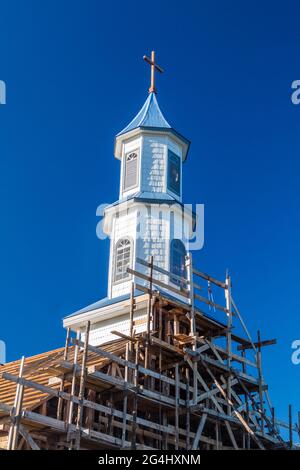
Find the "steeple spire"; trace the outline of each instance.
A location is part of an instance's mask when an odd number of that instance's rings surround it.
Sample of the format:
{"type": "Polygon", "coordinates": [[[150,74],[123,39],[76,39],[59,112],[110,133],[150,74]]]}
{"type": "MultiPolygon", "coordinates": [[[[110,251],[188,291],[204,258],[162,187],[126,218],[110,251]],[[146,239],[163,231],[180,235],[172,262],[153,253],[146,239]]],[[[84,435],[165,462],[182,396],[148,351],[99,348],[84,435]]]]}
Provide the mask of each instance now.
{"type": "Polygon", "coordinates": [[[149,93],[156,93],[155,80],[155,72],[156,70],[160,72],[161,73],[163,73],[164,70],[157,64],[155,62],[155,51],[152,51],[151,54],[151,59],[144,55],[143,58],[151,67],[151,81],[149,89],[149,93]]]}

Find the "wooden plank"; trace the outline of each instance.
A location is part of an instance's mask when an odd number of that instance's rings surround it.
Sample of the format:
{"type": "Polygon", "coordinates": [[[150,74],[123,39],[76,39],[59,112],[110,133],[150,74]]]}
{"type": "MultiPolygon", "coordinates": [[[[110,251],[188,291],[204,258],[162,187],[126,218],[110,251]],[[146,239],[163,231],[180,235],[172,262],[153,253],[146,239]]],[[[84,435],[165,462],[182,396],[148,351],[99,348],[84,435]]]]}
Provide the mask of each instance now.
{"type": "Polygon", "coordinates": [[[229,312],[226,308],[216,303],[211,301],[204,297],[199,295],[199,294],[194,293],[194,297],[202,302],[206,303],[206,304],[211,306],[228,314],[229,312]]]}
{"type": "Polygon", "coordinates": [[[151,339],[151,343],[155,345],[160,346],[161,348],[174,353],[178,354],[183,357],[184,355],[184,354],[180,349],[157,338],[152,336],[151,339]]]}
{"type": "MultiPolygon", "coordinates": [[[[193,270],[193,266],[192,255],[190,252],[187,258],[186,265],[187,273],[190,284],[189,291],[189,296],[190,312],[189,316],[190,320],[190,333],[193,338],[196,338],[196,330],[195,307],[195,298],[194,289],[193,270]]],[[[197,370],[197,364],[196,360],[193,364],[193,390],[194,388],[193,397],[193,401],[195,405],[197,401],[198,391],[197,370]]],[[[192,346],[192,350],[195,351],[197,346],[195,341],[192,346]]]]}
{"type": "MultiPolygon", "coordinates": [[[[209,364],[216,366],[218,368],[223,370],[227,372],[231,372],[227,365],[223,363],[204,354],[199,355],[198,353],[197,356],[201,357],[201,359],[209,364]]],[[[258,387],[258,380],[254,377],[244,373],[236,369],[231,368],[231,369],[239,378],[248,382],[258,387]]],[[[184,351],[190,355],[190,356],[195,357],[195,352],[188,348],[184,348],[184,351]]],[[[263,387],[267,387],[266,385],[263,387]]]]}
{"type": "Polygon", "coordinates": [[[186,367],[185,373],[186,375],[186,450],[190,450],[190,430],[191,432],[190,423],[190,394],[189,390],[190,376],[190,372],[189,367],[186,367]]]}
{"type": "MultiPolygon", "coordinates": [[[[77,364],[79,349],[79,345],[76,343],[75,345],[73,361],[72,381],[71,384],[71,396],[75,396],[75,392],[77,373],[77,364]]],[[[66,420],[69,426],[71,426],[73,418],[73,402],[72,400],[69,404],[67,412],[67,420],[66,420]]],[[[78,342],[80,337],[80,332],[78,331],[76,335],[76,338],[78,342]]],[[[69,442],[70,434],[68,431],[67,439],[69,442]]]]}
{"type": "Polygon", "coordinates": [[[228,288],[227,287],[225,283],[214,278],[209,275],[194,268],[193,267],[193,272],[195,275],[200,277],[220,287],[224,289],[228,288]]]}
{"type": "Polygon", "coordinates": [[[150,339],[150,332],[151,320],[153,325],[153,311],[154,307],[153,302],[153,291],[152,293],[153,285],[153,256],[150,256],[149,269],[150,272],[149,277],[149,289],[150,291],[148,296],[147,317],[146,338],[145,347],[144,368],[148,368],[150,361],[149,353],[150,339]]]}
{"type": "MultiPolygon", "coordinates": [[[[89,350],[101,356],[107,357],[112,361],[125,367],[126,365],[130,368],[134,370],[136,369],[136,365],[132,362],[121,358],[98,347],[88,345],[89,350]]],[[[143,374],[148,375],[162,381],[170,384],[175,386],[175,380],[163,375],[156,372],[150,369],[147,369],[139,365],[139,372],[143,374]]],[[[171,345],[152,336],[151,337],[151,343],[162,347],[162,348],[181,355],[184,356],[181,350],[171,345]]],[[[72,340],[81,347],[85,344],[82,341],[72,340]]],[[[185,384],[180,381],[180,388],[185,389],[185,384]]]]}
{"type": "MultiPolygon", "coordinates": [[[[264,421],[263,417],[264,413],[264,409],[263,390],[263,386],[262,365],[261,348],[262,347],[258,346],[257,353],[256,357],[257,357],[258,376],[259,388],[259,396],[261,413],[261,417],[260,421],[261,425],[261,433],[264,434],[264,421]]],[[[258,331],[257,334],[258,339],[257,343],[259,344],[261,341],[260,335],[260,331],[258,331]]]]}
{"type": "MultiPolygon", "coordinates": [[[[63,358],[66,362],[68,359],[69,345],[71,329],[68,326],[67,331],[65,343],[64,354],[63,358]]],[[[62,415],[62,403],[63,403],[61,398],[58,399],[57,412],[57,418],[60,419],[61,419],[62,415]]],[[[64,374],[60,380],[60,391],[63,391],[64,389],[64,385],[65,377],[64,374]]]]}
{"type": "MultiPolygon", "coordinates": [[[[250,367],[257,368],[257,364],[244,357],[243,357],[231,352],[231,359],[235,361],[249,365],[250,367]]],[[[214,348],[219,352],[224,353],[222,354],[227,354],[227,353],[226,349],[222,348],[222,347],[207,340],[203,340],[199,339],[199,342],[202,342],[207,344],[214,348]]]]}
{"type": "MultiPolygon", "coordinates": [[[[215,395],[219,393],[219,392],[218,388],[216,388],[209,391],[210,392],[205,392],[198,396],[197,400],[197,404],[204,400],[208,398],[210,398],[211,395],[215,395]]],[[[231,379],[231,386],[233,386],[237,384],[239,380],[235,379],[231,379]]],[[[225,384],[223,384],[222,387],[225,390],[227,387],[227,383],[225,384]]]]}
{"type": "MultiPolygon", "coordinates": [[[[175,405],[175,399],[170,397],[164,396],[162,394],[143,388],[139,386],[137,390],[138,394],[142,396],[151,400],[157,401],[166,405],[173,406],[175,405]]],[[[90,376],[100,379],[122,389],[124,388],[124,380],[119,378],[110,376],[99,371],[95,371],[94,373],[90,374],[90,376]]],[[[127,384],[128,390],[134,391],[134,384],[128,382],[127,384]]],[[[182,399],[181,402],[185,402],[182,399]]]]}
{"type": "Polygon", "coordinates": [[[207,413],[203,413],[201,419],[200,419],[196,434],[192,445],[192,450],[196,450],[198,447],[199,441],[204,428],[205,423],[207,418],[207,413]]]}
{"type": "MultiPolygon", "coordinates": [[[[48,426],[61,432],[65,432],[67,424],[63,421],[41,415],[40,414],[25,410],[23,413],[23,418],[42,425],[44,426],[48,426]]],[[[121,439],[96,431],[84,428],[81,428],[81,436],[86,439],[90,440],[94,439],[119,446],[121,445],[121,439]]],[[[76,425],[73,424],[69,425],[71,433],[76,432],[76,425]]],[[[126,446],[130,446],[130,442],[126,442],[126,446]]]]}
{"type": "Polygon", "coordinates": [[[224,389],[218,381],[212,372],[209,367],[205,366],[206,369],[209,374],[214,382],[214,383],[223,397],[230,407],[230,412],[231,410],[235,414],[237,418],[241,423],[245,429],[251,436],[254,434],[252,430],[248,425],[242,416],[237,410],[234,406],[234,404],[231,399],[231,396],[228,395],[228,391],[230,387],[231,390],[231,383],[229,387],[228,387],[228,381],[226,390],[227,394],[225,393],[224,389]]]}
{"type": "Polygon", "coordinates": [[[130,299],[130,303],[129,322],[130,326],[129,327],[129,333],[130,341],[129,352],[132,353],[132,350],[133,346],[132,342],[135,341],[134,336],[134,316],[135,304],[134,293],[135,289],[134,282],[131,283],[130,299]]]}
{"type": "MultiPolygon", "coordinates": [[[[251,336],[241,315],[234,300],[231,294],[231,302],[235,312],[238,317],[245,332],[248,337],[249,341],[249,342],[252,346],[255,352],[256,352],[256,349],[254,344],[253,344],[251,336]]],[[[243,344],[247,344],[244,340],[243,344]]]]}
{"type": "Polygon", "coordinates": [[[86,383],[87,369],[88,343],[89,345],[90,321],[86,323],[84,347],[82,358],[80,377],[79,393],[78,394],[79,401],[77,409],[76,429],[75,446],[76,450],[80,450],[80,443],[81,433],[80,431],[82,426],[83,416],[83,409],[82,402],[84,398],[85,387],[86,383]]]}
{"type": "MultiPolygon", "coordinates": [[[[83,406],[88,408],[108,414],[112,414],[119,418],[123,418],[123,412],[116,409],[112,409],[109,407],[84,399],[82,402],[83,406]]],[[[174,427],[171,428],[163,426],[145,419],[137,417],[137,424],[147,427],[174,435],[174,427]]],[[[71,401],[76,404],[79,404],[79,399],[75,396],[72,397],[69,393],[57,391],[57,393],[64,399],[71,401]]],[[[9,414],[13,408],[5,404],[0,403],[0,410],[2,410],[9,414]]],[[[129,421],[133,421],[134,417],[127,413],[125,418],[129,421]]],[[[60,423],[64,423],[65,421],[55,420],[61,422],[57,424],[59,425],[58,429],[63,430],[63,429],[60,423]]],[[[42,423],[43,421],[38,420],[42,423]]],[[[42,414],[38,416],[43,416],[42,414]]]]}
{"type": "Polygon", "coordinates": [[[176,380],[175,389],[175,450],[179,450],[179,434],[178,430],[179,426],[179,368],[177,363],[175,366],[175,382],[176,380]]]}
{"type": "Polygon", "coordinates": [[[138,283],[135,283],[135,285],[136,289],[145,293],[149,295],[150,293],[150,289],[138,283]]]}
{"type": "MultiPolygon", "coordinates": [[[[153,279],[153,284],[159,286],[168,291],[172,291],[178,295],[188,298],[188,293],[186,289],[178,288],[176,288],[157,279],[153,279]]],[[[146,275],[134,270],[130,268],[127,268],[127,272],[137,277],[147,281],[150,282],[150,278],[146,275]]]]}
{"type": "Polygon", "coordinates": [[[291,450],[293,447],[293,432],[292,415],[292,405],[290,404],[288,408],[289,410],[289,446],[291,450]]]}
{"type": "MultiPolygon", "coordinates": [[[[189,280],[188,280],[181,276],[179,276],[176,274],[174,274],[158,266],[153,264],[153,270],[154,270],[160,273],[169,277],[170,278],[171,277],[187,285],[189,284],[189,280]]],[[[150,263],[140,258],[136,258],[136,261],[140,264],[147,267],[150,267],[150,263]]]]}
{"type": "Polygon", "coordinates": [[[117,330],[112,330],[110,333],[120,337],[121,338],[128,340],[130,342],[136,342],[137,340],[137,339],[132,337],[132,336],[127,335],[121,332],[115,331],[117,330]]]}
{"type": "Polygon", "coordinates": [[[237,444],[231,427],[229,422],[227,421],[225,422],[225,426],[226,428],[233,445],[234,449],[237,450],[239,449],[237,444]]]}
{"type": "Polygon", "coordinates": [[[5,372],[3,374],[3,378],[10,381],[17,383],[19,383],[27,387],[32,388],[33,388],[51,396],[54,396],[59,397],[59,396],[63,397],[65,393],[58,390],[29,380],[24,378],[19,378],[19,377],[9,373],[5,372]]]}
{"type": "Polygon", "coordinates": [[[19,432],[23,438],[24,438],[31,448],[33,450],[40,450],[40,448],[36,443],[32,437],[23,425],[20,425],[19,428],[19,432]]]}
{"type": "MultiPolygon", "coordinates": [[[[125,366],[124,383],[125,381],[124,388],[124,397],[123,406],[122,427],[122,436],[121,447],[124,448],[125,446],[126,439],[127,423],[127,415],[128,395],[127,385],[128,379],[128,366],[125,366]]],[[[129,345],[127,342],[126,347],[126,359],[128,362],[129,350],[129,345]]]]}
{"type": "MultiPolygon", "coordinates": [[[[252,433],[251,435],[255,440],[261,449],[265,448],[256,437],[251,429],[243,419],[238,413],[236,413],[237,419],[244,428],[246,423],[246,431],[252,433]]],[[[231,415],[226,414],[226,418],[225,425],[234,447],[234,448],[238,449],[236,442],[229,423],[227,417],[231,415]]],[[[197,371],[197,376],[199,381],[203,387],[206,392],[209,392],[209,389],[206,383],[197,371]]],[[[215,397],[211,394],[210,398],[216,406],[217,411],[223,413],[222,409],[215,397]]],[[[226,394],[220,385],[215,378],[215,384],[223,395],[226,400],[227,398],[226,394]]],[[[191,368],[193,368],[193,364],[189,358],[187,358],[187,362],[188,362],[191,368]]],[[[209,371],[208,367],[205,368],[209,371]]],[[[210,374],[213,375],[210,370],[210,374]]]]}
{"type": "Polygon", "coordinates": [[[247,344],[238,346],[237,348],[240,352],[241,351],[253,348],[253,343],[256,348],[261,347],[277,344],[277,340],[275,339],[271,339],[273,340],[266,340],[259,342],[250,343],[250,342],[247,344]]]}
{"type": "Polygon", "coordinates": [[[15,397],[13,409],[13,412],[11,416],[11,426],[9,431],[7,447],[8,450],[16,450],[19,429],[20,421],[22,406],[23,399],[24,387],[21,383],[25,363],[25,357],[23,356],[20,363],[18,379],[17,384],[15,397]]]}

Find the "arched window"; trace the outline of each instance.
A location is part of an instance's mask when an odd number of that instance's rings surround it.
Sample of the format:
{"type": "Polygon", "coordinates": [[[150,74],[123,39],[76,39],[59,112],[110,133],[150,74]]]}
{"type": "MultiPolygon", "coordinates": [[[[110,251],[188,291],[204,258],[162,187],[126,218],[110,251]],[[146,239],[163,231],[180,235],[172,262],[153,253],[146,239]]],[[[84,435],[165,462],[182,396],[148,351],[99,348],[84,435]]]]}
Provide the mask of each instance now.
{"type": "Polygon", "coordinates": [[[130,267],[132,248],[132,244],[130,238],[123,238],[118,241],[115,246],[114,261],[114,283],[130,277],[130,275],[127,271],[127,268],[130,267]]]}
{"type": "Polygon", "coordinates": [[[171,241],[170,252],[170,269],[171,275],[170,278],[171,282],[182,287],[185,283],[171,274],[182,277],[186,279],[186,264],[185,266],[186,251],[185,247],[182,241],[178,239],[174,239],[171,241]]]}

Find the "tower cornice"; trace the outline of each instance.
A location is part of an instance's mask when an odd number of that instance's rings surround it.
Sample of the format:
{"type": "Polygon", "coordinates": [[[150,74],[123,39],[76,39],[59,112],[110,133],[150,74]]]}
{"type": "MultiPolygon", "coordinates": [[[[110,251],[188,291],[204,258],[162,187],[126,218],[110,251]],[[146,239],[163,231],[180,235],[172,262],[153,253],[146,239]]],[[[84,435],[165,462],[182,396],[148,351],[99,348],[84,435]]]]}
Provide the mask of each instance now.
{"type": "Polygon", "coordinates": [[[123,152],[122,149],[123,143],[127,142],[139,136],[151,135],[164,136],[168,136],[174,140],[178,144],[182,147],[182,160],[186,161],[190,145],[190,141],[172,128],[146,127],[141,126],[128,131],[123,134],[118,134],[115,139],[114,152],[114,156],[121,161],[123,152]]]}

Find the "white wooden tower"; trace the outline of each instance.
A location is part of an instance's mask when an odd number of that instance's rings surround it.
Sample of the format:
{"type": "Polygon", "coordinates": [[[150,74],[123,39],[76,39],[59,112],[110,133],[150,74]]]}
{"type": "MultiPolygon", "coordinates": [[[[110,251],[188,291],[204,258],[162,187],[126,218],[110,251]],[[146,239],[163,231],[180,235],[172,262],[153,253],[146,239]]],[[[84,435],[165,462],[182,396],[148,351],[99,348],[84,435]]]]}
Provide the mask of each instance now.
{"type": "MultiPolygon", "coordinates": [[[[114,329],[127,333],[128,327],[128,309],[122,307],[128,298],[134,278],[127,268],[140,271],[147,270],[138,260],[148,261],[152,255],[154,264],[165,270],[180,276],[185,276],[185,256],[188,249],[188,240],[193,227],[193,213],[183,212],[182,195],[182,164],[186,159],[190,142],[177,132],[165,119],[159,107],[156,96],[155,80],[155,70],[163,71],[155,62],[155,55],[152,51],[151,59],[144,57],[151,67],[151,83],[148,96],[143,106],[136,116],[115,138],[114,157],[120,160],[120,188],[118,201],[106,208],[104,219],[104,231],[110,238],[109,273],[107,298],[87,307],[64,319],[64,325],[76,330],[80,329],[87,320],[91,320],[90,342],[96,344],[114,339],[110,332],[114,329]]],[[[178,282],[175,277],[170,279],[161,273],[160,278],[167,283],[178,282]]],[[[135,312],[143,318],[145,306],[135,312]]]]}

